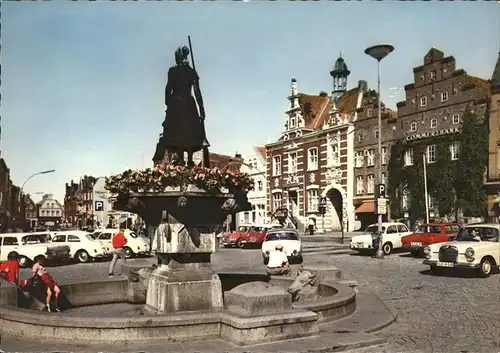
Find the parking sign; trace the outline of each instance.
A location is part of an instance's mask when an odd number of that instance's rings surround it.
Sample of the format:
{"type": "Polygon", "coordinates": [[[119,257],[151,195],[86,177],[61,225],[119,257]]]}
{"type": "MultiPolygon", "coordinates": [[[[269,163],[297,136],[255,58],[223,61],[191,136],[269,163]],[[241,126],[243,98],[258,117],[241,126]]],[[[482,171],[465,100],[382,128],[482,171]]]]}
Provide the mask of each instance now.
{"type": "Polygon", "coordinates": [[[95,205],[94,210],[97,211],[103,211],[104,207],[104,205],[103,201],[95,201],[95,205]]]}

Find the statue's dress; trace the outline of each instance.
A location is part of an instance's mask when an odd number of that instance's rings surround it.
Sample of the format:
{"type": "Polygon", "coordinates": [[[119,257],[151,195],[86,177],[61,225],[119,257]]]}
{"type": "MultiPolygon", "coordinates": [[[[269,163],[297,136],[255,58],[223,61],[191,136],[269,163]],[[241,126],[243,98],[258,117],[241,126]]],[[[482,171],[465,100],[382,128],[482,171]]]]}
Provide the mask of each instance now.
{"type": "Polygon", "coordinates": [[[172,151],[180,150],[196,152],[202,149],[204,138],[202,125],[195,100],[191,94],[192,86],[198,78],[197,72],[188,65],[177,65],[169,69],[168,78],[165,94],[165,103],[167,106],[166,116],[163,125],[164,129],[162,142],[163,148],[172,151]]]}

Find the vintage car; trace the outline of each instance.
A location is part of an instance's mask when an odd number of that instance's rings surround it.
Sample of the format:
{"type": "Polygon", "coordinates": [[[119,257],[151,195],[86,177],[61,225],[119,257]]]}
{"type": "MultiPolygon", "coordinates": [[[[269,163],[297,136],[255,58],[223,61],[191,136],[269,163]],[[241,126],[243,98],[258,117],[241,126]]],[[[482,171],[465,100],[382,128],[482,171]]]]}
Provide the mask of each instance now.
{"type": "Polygon", "coordinates": [[[270,252],[275,250],[277,245],[279,244],[283,246],[284,253],[285,251],[290,262],[296,262],[301,263],[303,262],[302,251],[302,246],[299,234],[294,228],[274,228],[267,231],[264,242],[262,244],[262,255],[264,264],[268,264],[270,252]]]}
{"type": "Polygon", "coordinates": [[[32,263],[42,256],[52,263],[59,263],[70,258],[70,248],[66,245],[60,245],[51,243],[46,240],[46,234],[42,233],[4,233],[0,235],[0,261],[6,261],[9,254],[14,253],[18,254],[18,259],[20,267],[30,267],[32,263]]]}
{"type": "Polygon", "coordinates": [[[448,242],[426,246],[424,252],[426,259],[423,263],[430,266],[430,270],[437,275],[447,269],[475,269],[481,277],[488,277],[494,271],[499,269],[500,263],[500,244],[499,240],[500,224],[494,224],[485,223],[477,224],[465,225],[458,233],[455,239],[448,242]]]}
{"type": "MultiPolygon", "coordinates": [[[[150,248],[149,239],[144,236],[140,236],[135,232],[128,229],[124,231],[124,235],[127,239],[127,243],[124,249],[126,258],[131,258],[138,255],[146,255],[150,253],[150,248]]],[[[103,242],[106,247],[107,252],[111,252],[113,249],[112,240],[113,236],[119,232],[119,229],[99,229],[93,233],[97,239],[103,242]]]]}
{"type": "Polygon", "coordinates": [[[412,234],[402,238],[403,248],[405,251],[409,251],[414,256],[418,256],[422,254],[425,246],[438,243],[446,242],[455,237],[459,230],[458,224],[440,223],[431,223],[418,226],[412,234]]]}
{"type": "Polygon", "coordinates": [[[247,246],[251,246],[260,245],[264,242],[265,235],[267,230],[272,226],[270,225],[243,225],[238,227],[237,231],[231,233],[226,235],[222,240],[222,245],[225,247],[236,247],[243,248],[247,246]]]}
{"type": "MultiPolygon", "coordinates": [[[[402,248],[401,238],[411,234],[411,232],[405,224],[397,222],[384,222],[382,225],[382,249],[385,255],[389,255],[392,251],[394,249],[402,248]]],[[[350,249],[361,253],[372,252],[376,249],[374,246],[374,240],[377,236],[378,228],[378,224],[370,224],[361,235],[355,236],[352,237],[350,243],[350,249]]]]}
{"type": "Polygon", "coordinates": [[[52,236],[51,242],[57,244],[70,246],[70,256],[81,263],[85,263],[91,260],[96,259],[109,257],[110,253],[104,243],[98,240],[93,234],[84,231],[77,230],[60,232],[52,236]]]}

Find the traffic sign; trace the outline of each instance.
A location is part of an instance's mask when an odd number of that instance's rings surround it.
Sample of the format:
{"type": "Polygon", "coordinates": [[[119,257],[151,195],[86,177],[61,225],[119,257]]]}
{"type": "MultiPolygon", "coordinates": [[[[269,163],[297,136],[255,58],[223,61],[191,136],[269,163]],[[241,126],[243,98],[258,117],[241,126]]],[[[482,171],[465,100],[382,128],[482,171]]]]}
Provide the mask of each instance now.
{"type": "Polygon", "coordinates": [[[377,201],[377,214],[382,215],[388,214],[387,213],[387,200],[384,198],[378,198],[377,201]]]}
{"type": "Polygon", "coordinates": [[[386,195],[386,188],[385,184],[379,184],[378,183],[376,192],[377,191],[376,195],[375,195],[377,199],[384,198],[384,200],[387,196],[386,195]]]}
{"type": "Polygon", "coordinates": [[[320,197],[320,205],[322,206],[326,206],[326,197],[320,197]]]}
{"type": "Polygon", "coordinates": [[[95,205],[94,210],[97,211],[103,211],[104,207],[104,205],[103,201],[95,201],[95,205]]]}

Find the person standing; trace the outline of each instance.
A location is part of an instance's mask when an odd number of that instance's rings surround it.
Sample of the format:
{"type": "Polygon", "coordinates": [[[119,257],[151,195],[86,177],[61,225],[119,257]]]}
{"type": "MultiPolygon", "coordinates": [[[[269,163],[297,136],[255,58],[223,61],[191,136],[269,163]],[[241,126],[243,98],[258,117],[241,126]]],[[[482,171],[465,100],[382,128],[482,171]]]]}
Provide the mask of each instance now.
{"type": "Polygon", "coordinates": [[[119,258],[123,263],[127,263],[126,262],[125,252],[123,248],[127,244],[127,240],[123,233],[125,232],[122,228],[118,233],[114,235],[112,239],[113,251],[112,250],[113,256],[110,264],[109,271],[109,276],[113,276],[116,264],[119,258]]]}
{"type": "Polygon", "coordinates": [[[315,227],[315,222],[313,218],[309,218],[308,227],[309,231],[309,235],[314,235],[315,227]]]}
{"type": "Polygon", "coordinates": [[[45,309],[49,312],[51,312],[51,306],[50,306],[52,295],[54,295],[55,299],[55,308],[56,312],[61,312],[58,303],[58,299],[61,292],[60,288],[57,283],[47,272],[44,266],[45,262],[45,257],[40,257],[35,263],[32,268],[32,273],[33,277],[38,276],[43,282],[45,286],[46,294],[46,305],[45,309]]]}

